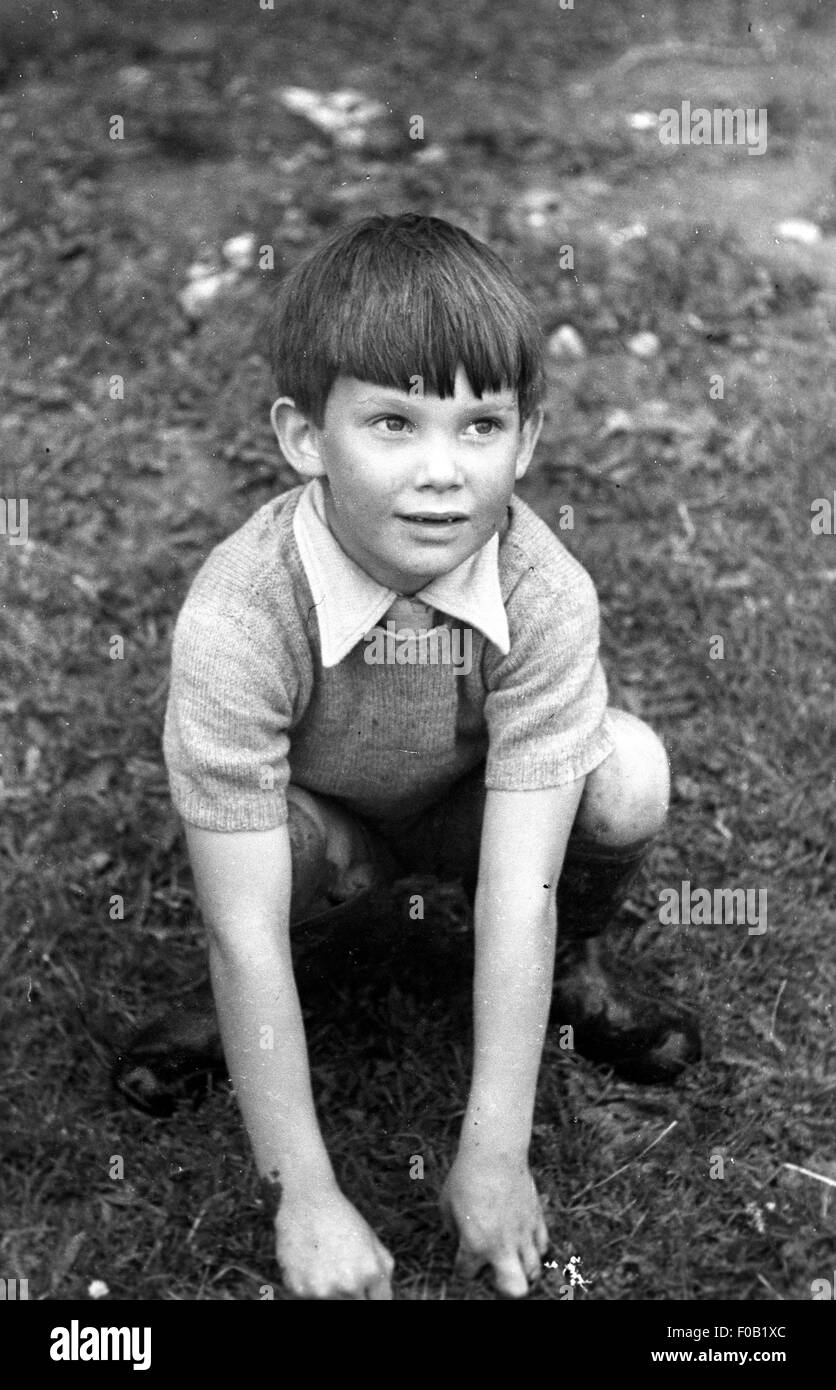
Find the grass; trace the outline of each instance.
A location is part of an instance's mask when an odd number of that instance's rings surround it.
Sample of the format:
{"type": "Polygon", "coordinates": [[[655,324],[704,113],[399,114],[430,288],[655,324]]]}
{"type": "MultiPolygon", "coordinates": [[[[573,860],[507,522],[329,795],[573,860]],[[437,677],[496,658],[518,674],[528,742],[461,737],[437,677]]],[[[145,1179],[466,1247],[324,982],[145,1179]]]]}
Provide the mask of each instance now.
{"type": "MultiPolygon", "coordinates": [[[[706,1059],[672,1090],[626,1086],[548,1041],[531,1155],[547,1203],[556,1260],[580,1255],[590,1300],[803,1299],[832,1266],[834,1218],[827,1187],[783,1167],[788,1161],[833,1177],[834,1057],[833,538],[811,535],[810,501],[833,493],[830,428],[836,402],[824,282],[808,264],[756,255],[741,235],[675,212],[619,247],[604,224],[626,224],[632,183],[644,180],[650,210],[670,153],[625,128],[626,93],[598,102],[594,82],[634,45],[701,39],[673,4],[647,33],[634,3],[557,16],[553,5],[463,5],[433,17],[424,6],[322,4],[229,20],[227,7],[182,4],[171,21],[137,2],[127,23],[112,6],[90,0],[46,34],[39,5],[6,5],[0,25],[6,84],[0,92],[5,167],[1,496],[29,498],[29,544],[0,544],[0,912],[6,925],[1,1009],[9,1060],[0,1084],[5,1182],[0,1275],[28,1278],[32,1298],[76,1299],[99,1277],[117,1299],[252,1299],[275,1280],[269,1229],[235,1102],[220,1088],[200,1110],[157,1122],[127,1110],[108,1093],[110,1057],[134,1025],[204,970],[204,951],[182,836],[169,804],[160,746],[170,630],[191,577],[211,546],[292,479],[277,457],[266,416],[271,394],[259,326],[270,274],[250,270],[197,328],[177,305],[187,266],[242,229],[275,247],[278,268],[293,262],[320,232],[372,207],[437,210],[487,236],[521,269],[549,329],[571,322],[589,349],[581,364],[552,366],[549,426],[524,495],[555,525],[564,502],[574,506],[575,531],[562,534],[599,586],[611,699],[652,721],[671,749],[675,793],[668,832],[629,902],[613,952],[637,979],[697,1004],[703,1017],[706,1059]],[[339,150],[274,99],[278,85],[359,86],[390,105],[367,153],[339,150]],[[660,926],[657,893],[688,878],[694,885],[767,887],[770,930],[660,926]],[[402,133],[417,110],[444,156],[426,163],[402,133]],[[545,225],[531,226],[525,201],[552,179],[553,199],[545,225]],[[640,329],[659,335],[659,357],[642,364],[625,347],[640,329]],[[575,274],[556,269],[559,245],[577,246],[575,274]],[[107,139],[111,114],[125,116],[125,142],[107,139]],[[710,374],[724,376],[724,399],[709,399],[710,374]],[[594,95],[570,102],[572,83],[589,81],[594,95]],[[124,921],[110,919],[112,895],[124,898],[124,921]],[[109,659],[112,637],[124,638],[124,660],[109,659]],[[723,661],[708,656],[715,635],[724,637],[723,661]],[[113,376],[124,378],[124,399],[110,399],[113,376]],[[281,18],[281,42],[264,31],[281,18]]],[[[342,1183],[397,1256],[399,1298],[491,1299],[487,1283],[458,1284],[435,1205],[467,1093],[468,939],[455,889],[429,886],[427,922],[413,925],[397,901],[339,938],[306,941],[298,960],[320,1114],[342,1183]],[[424,1157],[425,1180],[409,1180],[411,1155],[424,1157]]],[[[816,6],[798,6],[788,43],[819,43],[816,6]]],[[[791,98],[782,107],[782,159],[798,139],[791,98]]],[[[533,1299],[560,1298],[560,1271],[549,1271],[533,1299]]],[[[766,61],[746,50],[752,82],[766,82],[766,61]]],[[[833,139],[833,114],[820,102],[812,116],[833,139]]]]}

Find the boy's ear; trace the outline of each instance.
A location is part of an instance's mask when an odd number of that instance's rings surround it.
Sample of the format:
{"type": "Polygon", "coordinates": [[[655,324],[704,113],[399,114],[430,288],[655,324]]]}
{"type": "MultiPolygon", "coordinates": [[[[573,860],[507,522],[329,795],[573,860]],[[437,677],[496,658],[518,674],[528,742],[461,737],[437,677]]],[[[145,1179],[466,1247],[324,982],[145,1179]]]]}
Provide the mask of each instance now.
{"type": "Polygon", "coordinates": [[[544,419],[543,409],[539,407],[529,415],[522,427],[515,468],[515,479],[519,481],[525,474],[531,461],[542,427],[544,419]]]}
{"type": "Polygon", "coordinates": [[[307,417],[296,406],[290,397],[279,397],[272,405],[270,415],[271,423],[283,455],[294,470],[306,479],[325,475],[325,469],[321,459],[319,442],[320,432],[307,417]]]}

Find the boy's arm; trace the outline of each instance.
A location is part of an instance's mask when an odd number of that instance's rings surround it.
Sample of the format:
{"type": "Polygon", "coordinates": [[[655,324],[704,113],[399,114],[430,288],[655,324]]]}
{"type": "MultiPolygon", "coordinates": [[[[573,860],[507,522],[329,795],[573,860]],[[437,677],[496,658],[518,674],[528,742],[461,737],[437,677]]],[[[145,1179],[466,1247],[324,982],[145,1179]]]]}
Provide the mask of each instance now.
{"type": "Polygon", "coordinates": [[[475,909],[474,1062],[472,1084],[456,1158],[441,1201],[456,1223],[460,1234],[459,1270],[470,1274],[486,1263],[492,1266],[499,1291],[521,1297],[540,1272],[548,1238],[528,1162],[537,1077],[551,1001],[556,931],[556,889],[570,832],[584,786],[583,777],[566,787],[524,792],[487,791],[475,909]]]}
{"type": "Polygon", "coordinates": [[[280,1199],[276,1218],[277,1256],[290,1290],[302,1297],[390,1298],[391,1257],[356,1210],[339,1191],[316,1118],[302,1015],[292,967],[289,926],[291,850],[286,826],[267,831],[219,832],[186,826],[192,868],[209,937],[210,967],[225,1055],[259,1171],[280,1199]]]}

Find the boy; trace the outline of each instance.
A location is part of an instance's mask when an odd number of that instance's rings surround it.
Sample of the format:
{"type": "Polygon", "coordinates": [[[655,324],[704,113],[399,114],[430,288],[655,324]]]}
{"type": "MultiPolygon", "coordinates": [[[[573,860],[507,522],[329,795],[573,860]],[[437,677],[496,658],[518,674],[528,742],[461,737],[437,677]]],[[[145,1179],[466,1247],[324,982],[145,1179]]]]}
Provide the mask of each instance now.
{"type": "MultiPolygon", "coordinates": [[[[666,818],[668,761],[654,733],[633,716],[609,709],[598,653],[598,605],[590,577],[512,490],[529,465],[542,423],[542,344],[534,314],[501,259],[467,233],[435,217],[373,215],[335,236],[281,282],[272,321],[272,357],[280,392],[270,414],[280,447],[304,483],[269,503],[210,555],[194,582],[176,626],[164,745],[174,801],[182,817],[209,942],[210,970],[223,1048],[260,1174],[276,1191],[276,1255],[289,1290],[302,1297],[391,1298],[392,1257],[336,1184],[314,1111],[302,1018],[291,963],[289,929],[368,892],[387,875],[420,871],[462,878],[475,900],[474,1063],[467,1111],[441,1203],[459,1232],[458,1268],[468,1275],[488,1264],[499,1292],[522,1297],[541,1271],[548,1236],[527,1158],[540,1057],[549,1013],[573,1027],[576,1048],[638,1080],[672,1079],[700,1050],[692,1019],[611,986],[593,950],[666,818]],[[557,921],[563,954],[554,982],[557,921]]],[[[168,1034],[185,1054],[193,1016],[168,1034]]]]}

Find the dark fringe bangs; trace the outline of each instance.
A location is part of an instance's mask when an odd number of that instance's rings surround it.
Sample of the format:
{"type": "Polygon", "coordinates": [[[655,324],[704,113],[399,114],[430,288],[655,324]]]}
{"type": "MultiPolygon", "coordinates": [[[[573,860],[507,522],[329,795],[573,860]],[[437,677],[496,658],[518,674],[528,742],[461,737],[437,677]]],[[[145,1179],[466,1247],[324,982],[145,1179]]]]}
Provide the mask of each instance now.
{"type": "Polygon", "coordinates": [[[300,409],[321,425],[328,393],[339,374],[410,392],[416,388],[445,397],[453,395],[456,370],[461,363],[475,394],[508,388],[517,392],[522,420],[538,405],[543,390],[542,337],[533,310],[499,257],[464,231],[438,219],[406,214],[399,218],[373,217],[348,229],[295,269],[279,287],[271,337],[271,354],[280,391],[293,397],[300,409]]]}

